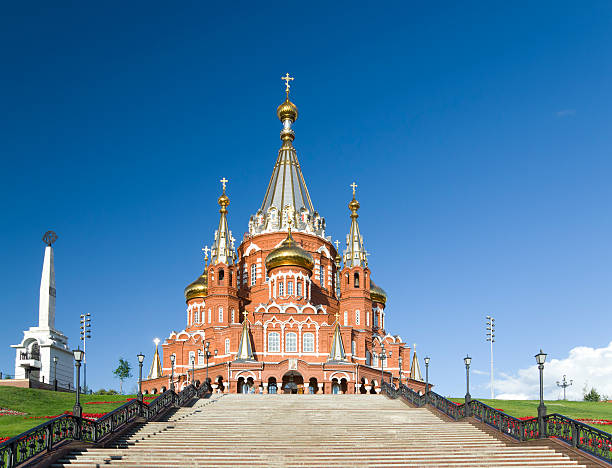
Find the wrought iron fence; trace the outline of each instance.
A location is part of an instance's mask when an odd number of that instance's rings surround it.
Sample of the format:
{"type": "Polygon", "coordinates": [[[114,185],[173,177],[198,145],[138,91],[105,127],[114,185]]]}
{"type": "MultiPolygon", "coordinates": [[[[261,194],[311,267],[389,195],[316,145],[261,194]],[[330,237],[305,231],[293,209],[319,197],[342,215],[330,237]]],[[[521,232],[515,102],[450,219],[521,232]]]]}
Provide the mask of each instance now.
{"type": "Polygon", "coordinates": [[[97,442],[122,428],[139,417],[143,417],[147,420],[151,420],[172,406],[183,406],[198,394],[198,390],[192,384],[177,394],[171,390],[167,390],[148,405],[138,400],[132,400],[95,421],[67,414],[59,416],[14,437],[0,444],[0,468],[12,468],[22,464],[45,452],[49,452],[67,440],[81,440],[89,442],[97,442]]]}
{"type": "MultiPolygon", "coordinates": [[[[559,414],[551,414],[544,417],[545,434],[540,434],[539,422],[537,417],[524,420],[516,418],[476,400],[471,400],[469,404],[469,414],[506,435],[520,441],[524,441],[546,437],[556,438],[576,448],[586,452],[602,460],[612,464],[612,434],[559,414]]],[[[427,395],[423,395],[402,384],[397,388],[392,384],[385,382],[382,385],[382,391],[391,398],[402,397],[415,406],[420,407],[430,404],[455,420],[463,419],[466,415],[466,404],[457,404],[431,391],[427,395]]]]}

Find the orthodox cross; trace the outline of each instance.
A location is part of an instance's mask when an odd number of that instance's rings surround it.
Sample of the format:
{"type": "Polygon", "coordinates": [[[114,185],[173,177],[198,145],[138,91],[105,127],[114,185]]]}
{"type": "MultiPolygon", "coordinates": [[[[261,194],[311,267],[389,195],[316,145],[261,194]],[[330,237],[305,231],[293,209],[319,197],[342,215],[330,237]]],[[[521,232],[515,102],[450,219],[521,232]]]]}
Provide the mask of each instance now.
{"type": "Polygon", "coordinates": [[[336,311],[334,315],[335,315],[336,322],[338,322],[339,315],[340,315],[338,311],[336,311]]]}
{"type": "Polygon", "coordinates": [[[223,191],[225,192],[226,187],[226,183],[230,181],[228,180],[224,177],[219,181],[222,183],[223,187],[223,191]]]}
{"type": "Polygon", "coordinates": [[[242,312],[244,319],[246,322],[248,319],[248,310],[247,312],[246,310],[242,312]]]}
{"type": "Polygon", "coordinates": [[[337,240],[334,242],[336,246],[336,250],[338,251],[340,242],[341,241],[337,240]]]}
{"type": "Polygon", "coordinates": [[[291,78],[288,72],[286,75],[287,76],[281,77],[281,80],[285,80],[286,82],[286,91],[288,94],[290,87],[289,82],[294,80],[294,79],[292,76],[291,78]]]}
{"type": "Polygon", "coordinates": [[[201,249],[204,252],[205,256],[205,260],[209,259],[208,258],[208,252],[212,251],[211,250],[208,246],[205,246],[205,247],[201,249]]]}
{"type": "Polygon", "coordinates": [[[355,196],[356,188],[359,186],[354,182],[349,186],[352,187],[353,195],[354,196],[355,196]]]}

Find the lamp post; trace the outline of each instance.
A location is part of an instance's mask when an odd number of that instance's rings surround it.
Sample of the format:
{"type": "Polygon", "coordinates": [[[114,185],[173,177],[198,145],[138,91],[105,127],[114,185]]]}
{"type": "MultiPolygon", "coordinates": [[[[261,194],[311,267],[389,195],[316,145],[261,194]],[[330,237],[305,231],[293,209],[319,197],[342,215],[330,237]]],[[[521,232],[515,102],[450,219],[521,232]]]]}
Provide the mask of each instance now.
{"type": "Polygon", "coordinates": [[[57,364],[58,360],[57,356],[55,356],[53,357],[54,369],[54,391],[57,391],[58,386],[57,383],[57,364]]]}
{"type": "Polygon", "coordinates": [[[464,361],[466,369],[466,384],[465,407],[465,414],[466,416],[470,416],[470,408],[471,396],[469,390],[469,370],[472,358],[468,355],[464,358],[464,361]]]}
{"type": "Polygon", "coordinates": [[[175,358],[176,360],[175,354],[171,354],[170,356],[171,366],[171,377],[170,390],[173,391],[175,390],[174,381],[174,372],[175,358]]]}
{"type": "Polygon", "coordinates": [[[563,379],[560,383],[559,381],[556,382],[559,387],[563,388],[563,400],[566,400],[566,388],[572,385],[573,384],[573,380],[571,380],[568,382],[567,383],[566,376],[567,375],[563,375],[563,379]]]}
{"type": "Polygon", "coordinates": [[[402,365],[403,361],[401,356],[400,356],[398,361],[399,363],[399,387],[401,387],[402,383],[402,365]]]}
{"type": "Polygon", "coordinates": [[[137,397],[139,401],[143,402],[142,385],[142,370],[144,358],[144,354],[140,353],[137,355],[139,366],[139,381],[138,379],[139,385],[139,389],[137,397]]]}
{"type": "Polygon", "coordinates": [[[493,344],[495,341],[495,319],[491,316],[486,316],[487,322],[486,321],[487,328],[486,339],[490,344],[490,375],[491,395],[491,399],[494,399],[494,376],[493,369],[494,371],[493,362],[493,344]]]}
{"type": "Polygon", "coordinates": [[[205,383],[207,386],[207,390],[209,390],[208,385],[208,362],[210,354],[209,351],[210,343],[206,341],[205,348],[206,368],[206,372],[205,383]]]}
{"type": "Polygon", "coordinates": [[[424,360],[426,368],[426,379],[425,398],[425,404],[427,404],[428,400],[429,383],[428,382],[428,370],[430,359],[429,357],[425,357],[424,360]]]}
{"type": "Polygon", "coordinates": [[[384,361],[386,360],[387,356],[385,352],[385,347],[383,342],[381,346],[382,349],[380,355],[379,353],[379,357],[381,362],[381,386],[382,388],[382,383],[384,383],[384,361]]]}
{"type": "Polygon", "coordinates": [[[192,385],[195,385],[195,356],[192,356],[191,358],[192,372],[192,376],[191,381],[192,385]]]}
{"type": "Polygon", "coordinates": [[[91,338],[91,317],[90,313],[80,314],[80,338],[83,344],[83,351],[84,355],[83,364],[84,384],[83,387],[84,393],[87,393],[86,367],[86,359],[85,355],[86,351],[86,340],[91,338]]]}
{"type": "Polygon", "coordinates": [[[547,354],[540,349],[540,351],[535,357],[539,369],[540,393],[540,403],[538,407],[538,414],[539,438],[545,438],[546,427],[545,426],[544,418],[546,415],[546,406],[544,405],[543,390],[543,373],[544,365],[546,358],[547,354]]]}
{"type": "Polygon", "coordinates": [[[82,417],[82,408],[80,402],[80,370],[81,362],[84,356],[84,352],[78,348],[75,350],[73,350],[73,355],[75,363],[76,371],[76,399],[75,404],[73,408],[73,415],[77,417],[82,417]]]}

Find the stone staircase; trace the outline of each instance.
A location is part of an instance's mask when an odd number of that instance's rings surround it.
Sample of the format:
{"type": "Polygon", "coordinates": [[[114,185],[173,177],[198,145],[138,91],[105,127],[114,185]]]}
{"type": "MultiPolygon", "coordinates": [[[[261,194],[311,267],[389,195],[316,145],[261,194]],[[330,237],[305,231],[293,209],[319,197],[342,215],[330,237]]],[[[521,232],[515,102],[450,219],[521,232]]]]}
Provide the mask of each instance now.
{"type": "Polygon", "coordinates": [[[91,467],[100,465],[154,467],[204,466],[211,467],[231,466],[300,467],[426,466],[567,467],[584,466],[549,448],[521,444],[507,445],[467,422],[447,422],[424,408],[410,408],[397,400],[392,400],[380,395],[225,395],[216,398],[198,400],[191,408],[181,408],[165,421],[152,422],[135,427],[109,448],[92,448],[72,453],[52,466],[91,467]]]}

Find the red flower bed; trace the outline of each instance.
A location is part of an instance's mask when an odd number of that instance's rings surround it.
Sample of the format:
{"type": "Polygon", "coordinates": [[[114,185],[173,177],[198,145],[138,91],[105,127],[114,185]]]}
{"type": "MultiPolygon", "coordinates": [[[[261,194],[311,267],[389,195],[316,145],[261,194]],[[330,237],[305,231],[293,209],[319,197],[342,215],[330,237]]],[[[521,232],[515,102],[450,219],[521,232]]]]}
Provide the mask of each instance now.
{"type": "MultiPolygon", "coordinates": [[[[131,401],[137,399],[135,398],[129,398],[125,400],[105,401],[98,401],[86,402],[84,403],[90,405],[93,404],[108,404],[123,403],[131,401]]],[[[151,395],[149,396],[143,396],[144,401],[145,400],[149,400],[154,399],[158,397],[158,395],[151,395]]]]}

